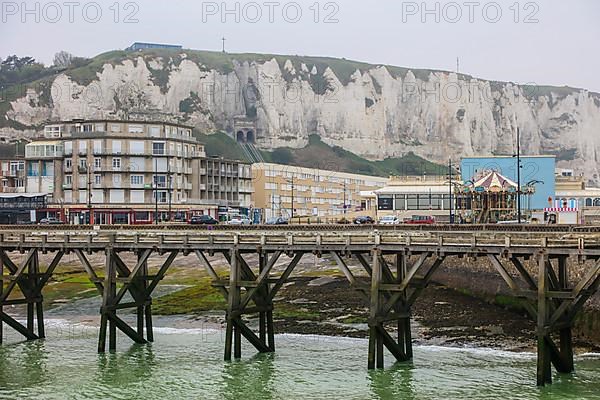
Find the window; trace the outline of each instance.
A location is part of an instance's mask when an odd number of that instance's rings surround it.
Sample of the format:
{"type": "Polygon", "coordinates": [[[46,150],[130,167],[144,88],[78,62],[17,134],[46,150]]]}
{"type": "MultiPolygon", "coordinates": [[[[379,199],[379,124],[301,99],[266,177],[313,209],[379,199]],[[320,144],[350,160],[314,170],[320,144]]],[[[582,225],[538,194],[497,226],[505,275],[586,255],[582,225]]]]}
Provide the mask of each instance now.
{"type": "Polygon", "coordinates": [[[94,175],[94,184],[96,185],[100,185],[102,180],[102,179],[101,175],[96,175],[98,174],[94,175]]]}
{"type": "Polygon", "coordinates": [[[121,183],[121,175],[119,174],[113,174],[113,185],[116,187],[120,187],[121,183]]]}
{"type": "Polygon", "coordinates": [[[150,129],[150,136],[155,137],[159,137],[160,135],[160,127],[158,126],[152,126],[148,129],[150,129]]]}
{"type": "Polygon", "coordinates": [[[87,169],[87,159],[83,158],[80,158],[79,161],[79,168],[83,170],[87,169]]]}
{"type": "Polygon", "coordinates": [[[128,129],[129,131],[129,133],[143,133],[144,130],[142,125],[129,125],[128,129]]]}
{"type": "Polygon", "coordinates": [[[72,175],[65,175],[65,185],[70,186],[72,185],[72,175]]]}
{"type": "Polygon", "coordinates": [[[121,132],[121,125],[119,124],[112,124],[111,127],[111,132],[116,133],[121,132]]]}
{"type": "Polygon", "coordinates": [[[79,154],[86,154],[87,152],[87,145],[86,141],[82,140],[80,140],[79,143],[79,154]]]}
{"type": "Polygon", "coordinates": [[[71,155],[72,153],[72,149],[73,145],[72,141],[65,141],[64,144],[64,149],[65,155],[71,155]]]}
{"type": "Polygon", "coordinates": [[[157,200],[160,203],[166,203],[167,201],[167,192],[165,191],[155,191],[153,196],[155,201],[157,200]]]}
{"type": "Polygon", "coordinates": [[[71,170],[72,168],[72,159],[68,158],[70,159],[65,159],[65,170],[71,170]]]}
{"type": "Polygon", "coordinates": [[[131,178],[131,185],[143,185],[144,183],[144,176],[142,175],[131,175],[130,180],[131,178]]]}
{"type": "Polygon", "coordinates": [[[120,170],[121,168],[121,158],[113,158],[112,161],[112,166],[113,170],[120,170]]]}
{"type": "Polygon", "coordinates": [[[102,141],[100,140],[94,140],[93,143],[93,150],[94,154],[100,154],[102,151],[102,141]]]}
{"type": "Polygon", "coordinates": [[[143,154],[144,152],[144,142],[142,141],[130,141],[129,143],[130,149],[130,153],[133,154],[143,154]]]}
{"type": "Polygon", "coordinates": [[[165,143],[163,142],[153,142],[153,155],[164,155],[165,153],[165,143]]]}
{"type": "Polygon", "coordinates": [[[82,127],[82,131],[85,132],[92,132],[93,130],[93,125],[91,124],[84,124],[82,127]]]}
{"type": "Polygon", "coordinates": [[[101,169],[101,166],[102,162],[101,158],[94,158],[94,168],[97,170],[101,169]]]}
{"type": "Polygon", "coordinates": [[[154,175],[153,178],[153,182],[155,186],[155,187],[162,188],[166,188],[166,176],[164,175],[154,175]]]}
{"type": "Polygon", "coordinates": [[[112,143],[112,150],[114,154],[121,154],[122,149],[120,140],[113,140],[112,143]]]}

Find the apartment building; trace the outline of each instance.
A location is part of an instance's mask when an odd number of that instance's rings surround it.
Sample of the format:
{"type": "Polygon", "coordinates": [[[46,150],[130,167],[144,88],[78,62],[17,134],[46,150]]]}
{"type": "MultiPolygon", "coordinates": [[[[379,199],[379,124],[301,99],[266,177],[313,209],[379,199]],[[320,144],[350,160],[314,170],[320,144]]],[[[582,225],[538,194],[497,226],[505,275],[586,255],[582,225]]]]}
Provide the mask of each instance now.
{"type": "Polygon", "coordinates": [[[251,164],[217,157],[199,158],[199,168],[198,181],[195,187],[194,195],[203,202],[217,204],[218,206],[217,214],[222,220],[226,214],[240,213],[249,215],[252,200],[251,195],[253,190],[252,183],[251,164]]]}
{"type": "Polygon", "coordinates": [[[76,120],[48,125],[44,128],[42,137],[29,143],[25,149],[27,165],[27,191],[48,193],[49,213],[71,223],[90,223],[90,209],[93,209],[92,222],[100,224],[123,223],[150,223],[156,220],[185,220],[195,214],[209,214],[217,216],[220,202],[239,199],[237,188],[227,192],[219,192],[211,196],[203,196],[198,186],[206,173],[206,168],[201,165],[207,162],[203,144],[198,142],[192,134],[192,127],[162,122],[102,120],[89,121],[76,120]]]}
{"type": "Polygon", "coordinates": [[[345,216],[349,218],[358,213],[369,214],[367,202],[371,201],[360,194],[369,193],[386,185],[388,178],[293,166],[268,163],[252,164],[253,187],[252,200],[254,207],[263,210],[263,215],[266,219],[277,216],[292,217],[309,217],[332,218],[340,219],[345,216]]]}
{"type": "Polygon", "coordinates": [[[8,159],[6,160],[0,160],[0,193],[25,193],[26,180],[25,169],[25,159],[8,159]]]}

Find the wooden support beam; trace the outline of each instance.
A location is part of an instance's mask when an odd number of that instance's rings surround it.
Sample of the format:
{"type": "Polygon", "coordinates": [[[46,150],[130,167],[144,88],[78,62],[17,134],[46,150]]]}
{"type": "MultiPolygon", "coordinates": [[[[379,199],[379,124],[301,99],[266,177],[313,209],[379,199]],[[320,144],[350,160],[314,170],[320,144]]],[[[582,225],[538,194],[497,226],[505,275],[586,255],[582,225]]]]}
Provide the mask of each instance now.
{"type": "MultiPolygon", "coordinates": [[[[0,298],[3,298],[4,286],[4,266],[5,264],[1,252],[0,255],[0,298]]],[[[3,319],[0,318],[0,346],[3,342],[3,319]]],[[[4,302],[0,301],[0,317],[3,313],[3,308],[4,302]]]]}
{"type": "Polygon", "coordinates": [[[278,281],[271,289],[267,301],[272,302],[277,293],[283,285],[287,280],[305,253],[300,252],[295,254],[291,262],[286,268],[281,276],[278,281]]]}
{"type": "Polygon", "coordinates": [[[374,249],[372,252],[372,257],[373,261],[372,268],[371,284],[369,330],[368,364],[368,369],[374,369],[376,366],[376,361],[379,366],[379,359],[380,349],[379,344],[381,340],[377,324],[375,321],[379,314],[380,302],[380,293],[379,286],[381,282],[381,272],[380,255],[381,253],[379,249],[374,249]]]}
{"type": "Polygon", "coordinates": [[[240,288],[238,285],[241,269],[239,265],[239,259],[237,255],[238,251],[237,248],[234,248],[229,258],[230,262],[230,286],[228,298],[228,302],[227,315],[225,343],[224,358],[225,361],[230,361],[232,357],[232,352],[234,329],[235,322],[232,313],[237,310],[240,299],[240,288]]]}
{"type": "Polygon", "coordinates": [[[537,293],[537,285],[535,281],[524,267],[521,262],[517,257],[514,256],[510,258],[510,259],[513,264],[530,289],[536,291],[537,293]]]}
{"type": "Polygon", "coordinates": [[[411,266],[410,270],[407,271],[406,275],[398,288],[399,292],[393,294],[387,302],[383,309],[384,314],[390,311],[398,301],[402,297],[404,288],[407,289],[416,273],[430,255],[431,253],[426,252],[420,255],[417,261],[411,266]]]}
{"type": "MultiPolygon", "coordinates": [[[[100,311],[101,315],[99,335],[98,348],[98,353],[105,353],[106,339],[108,323],[108,311],[107,307],[111,305],[110,301],[111,297],[111,287],[114,283],[114,280],[116,276],[114,262],[112,255],[113,249],[108,247],[105,252],[105,271],[104,284],[102,285],[103,291],[102,307],[100,311]]],[[[84,265],[84,269],[86,264],[89,266],[89,271],[87,267],[88,275],[97,277],[91,266],[81,251],[81,250],[75,251],[84,265]]]]}
{"type": "Polygon", "coordinates": [[[537,386],[543,386],[552,381],[551,370],[551,357],[549,345],[547,338],[546,326],[548,321],[548,317],[549,311],[546,292],[548,288],[549,279],[547,269],[547,254],[541,252],[538,256],[538,294],[537,313],[538,317],[537,324],[537,386]]]}
{"type": "Polygon", "coordinates": [[[550,319],[550,325],[554,324],[568,311],[569,311],[568,316],[570,318],[575,316],[575,315],[592,293],[582,293],[585,288],[589,286],[592,289],[595,285],[595,279],[597,282],[600,272],[600,260],[597,260],[595,264],[581,280],[577,284],[571,292],[575,300],[571,301],[563,301],[555,311],[550,319]],[[570,306],[571,310],[568,310],[570,306]]]}
{"type": "Polygon", "coordinates": [[[370,277],[372,274],[372,269],[370,265],[367,261],[362,253],[355,253],[354,255],[363,267],[370,277]]]}
{"type": "Polygon", "coordinates": [[[0,312],[0,320],[5,323],[12,328],[22,335],[28,340],[33,340],[40,338],[27,328],[4,312],[0,312]]]}
{"type": "Polygon", "coordinates": [[[85,270],[90,280],[95,286],[102,296],[104,292],[104,287],[102,281],[97,275],[90,263],[86,257],[80,249],[75,249],[74,251],[77,256],[85,270]]]}

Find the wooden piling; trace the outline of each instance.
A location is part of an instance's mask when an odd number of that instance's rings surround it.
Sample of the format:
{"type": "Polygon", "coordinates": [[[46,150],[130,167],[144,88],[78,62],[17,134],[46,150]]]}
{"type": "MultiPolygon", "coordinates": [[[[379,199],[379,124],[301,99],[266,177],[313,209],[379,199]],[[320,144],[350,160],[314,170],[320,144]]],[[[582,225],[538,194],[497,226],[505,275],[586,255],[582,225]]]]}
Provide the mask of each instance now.
{"type": "Polygon", "coordinates": [[[379,333],[377,329],[377,319],[379,312],[379,289],[381,277],[381,270],[380,257],[381,253],[379,249],[372,249],[372,269],[371,284],[370,307],[369,330],[368,369],[373,369],[377,366],[379,369],[380,360],[383,365],[383,351],[380,351],[381,340],[379,340],[379,333]]]}
{"type": "MultiPolygon", "coordinates": [[[[240,290],[239,286],[240,272],[237,247],[230,252],[230,272],[229,289],[227,314],[224,361],[231,361],[233,341],[235,320],[234,312],[237,311],[237,307],[239,303],[239,296],[240,290]]],[[[235,329],[237,334],[239,330],[235,329]]]]}
{"type": "MultiPolygon", "coordinates": [[[[572,326],[570,325],[559,330],[560,340],[560,354],[564,369],[564,372],[569,373],[574,371],[574,360],[572,336],[572,326]]],[[[558,260],[559,274],[558,278],[561,291],[569,291],[569,285],[568,257],[561,256],[558,260]]]]}
{"type": "Polygon", "coordinates": [[[549,313],[547,294],[548,290],[548,257],[545,252],[538,253],[538,297],[537,312],[538,316],[537,325],[537,386],[543,386],[547,383],[551,383],[552,379],[551,374],[551,362],[549,345],[546,340],[547,334],[546,326],[549,313]]]}
{"type": "MultiPolygon", "coordinates": [[[[4,292],[4,260],[0,258],[0,300],[3,296],[4,292]]],[[[1,317],[0,320],[0,346],[3,342],[3,325],[4,323],[1,317]]],[[[0,317],[3,313],[3,303],[4,302],[0,301],[0,317]]]]}

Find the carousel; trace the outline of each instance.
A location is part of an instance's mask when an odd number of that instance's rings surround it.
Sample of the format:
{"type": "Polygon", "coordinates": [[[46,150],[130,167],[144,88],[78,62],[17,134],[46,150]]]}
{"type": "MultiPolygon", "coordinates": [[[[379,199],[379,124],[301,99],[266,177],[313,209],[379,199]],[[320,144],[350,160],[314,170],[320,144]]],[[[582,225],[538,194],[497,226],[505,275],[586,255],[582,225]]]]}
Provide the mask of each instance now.
{"type": "Polygon", "coordinates": [[[507,178],[496,171],[485,171],[470,181],[465,182],[456,192],[456,206],[460,221],[468,223],[495,223],[501,221],[508,221],[516,219],[517,211],[517,183],[507,178]]]}

